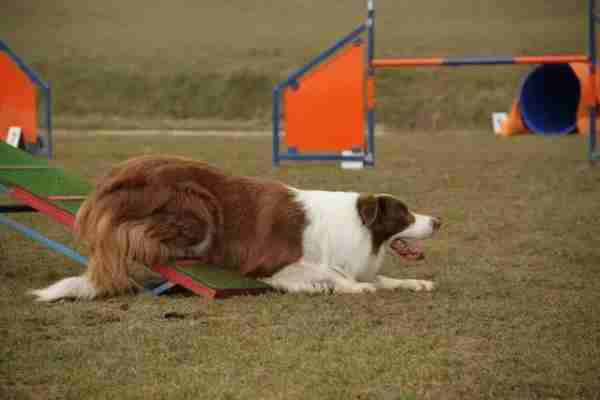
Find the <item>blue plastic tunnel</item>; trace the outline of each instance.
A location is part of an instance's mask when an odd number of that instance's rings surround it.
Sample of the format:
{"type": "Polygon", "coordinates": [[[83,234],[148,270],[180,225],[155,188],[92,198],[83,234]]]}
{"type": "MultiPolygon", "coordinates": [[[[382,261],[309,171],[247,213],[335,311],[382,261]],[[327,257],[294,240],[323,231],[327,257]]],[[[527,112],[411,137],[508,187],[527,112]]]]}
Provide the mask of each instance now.
{"type": "Polygon", "coordinates": [[[532,70],[525,78],[521,87],[520,100],[521,112],[526,126],[535,133],[542,135],[563,135],[575,131],[577,124],[577,111],[581,95],[581,88],[580,83],[575,73],[568,64],[548,65],[539,66],[532,70]]]}

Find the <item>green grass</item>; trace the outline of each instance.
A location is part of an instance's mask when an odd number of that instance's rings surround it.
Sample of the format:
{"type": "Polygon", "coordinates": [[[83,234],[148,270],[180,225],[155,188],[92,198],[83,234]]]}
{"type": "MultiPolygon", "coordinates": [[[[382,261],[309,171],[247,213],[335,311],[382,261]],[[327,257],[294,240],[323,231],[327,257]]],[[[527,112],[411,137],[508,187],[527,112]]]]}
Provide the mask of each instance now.
{"type": "MultiPolygon", "coordinates": [[[[127,295],[103,301],[35,304],[25,292],[79,272],[81,268],[0,227],[0,399],[208,398],[225,399],[594,399],[600,391],[598,372],[600,368],[600,268],[598,206],[600,195],[600,170],[589,168],[584,160],[585,139],[575,136],[548,139],[530,135],[504,140],[482,131],[413,132],[388,135],[378,139],[379,158],[376,170],[344,171],[333,165],[291,164],[275,170],[270,165],[270,138],[225,137],[95,137],[83,131],[78,135],[58,136],[56,146],[57,159],[53,163],[93,181],[111,165],[133,155],[152,153],[175,153],[203,159],[235,173],[272,177],[303,188],[395,193],[416,210],[443,217],[445,226],[438,236],[424,243],[427,259],[422,263],[398,265],[389,259],[383,269],[391,277],[434,279],[440,287],[432,293],[384,292],[361,295],[271,295],[235,298],[220,304],[182,293],[156,299],[145,295],[127,295]]],[[[19,215],[17,220],[33,225],[55,239],[72,244],[71,236],[41,216],[19,215]]],[[[137,280],[149,279],[146,271],[136,271],[137,280]]]]}
{"type": "MultiPolygon", "coordinates": [[[[97,2],[63,1],[58,4],[36,0],[24,0],[3,6],[0,36],[52,83],[55,90],[54,102],[59,123],[69,116],[69,125],[86,125],[90,115],[120,117],[120,122],[109,119],[116,126],[125,118],[143,121],[148,117],[187,119],[205,119],[252,120],[263,125],[269,124],[271,87],[365,20],[365,0],[330,2],[291,0],[280,2],[236,0],[223,3],[196,4],[183,0],[151,5],[139,0],[97,2]]],[[[541,0],[522,1],[460,0],[445,3],[433,0],[402,3],[379,0],[378,5],[377,56],[382,58],[397,57],[519,55],[585,52],[585,1],[541,0]]],[[[508,109],[527,70],[522,68],[482,68],[392,71],[380,74],[378,81],[379,118],[383,123],[405,129],[488,128],[490,112],[508,109]]]]}

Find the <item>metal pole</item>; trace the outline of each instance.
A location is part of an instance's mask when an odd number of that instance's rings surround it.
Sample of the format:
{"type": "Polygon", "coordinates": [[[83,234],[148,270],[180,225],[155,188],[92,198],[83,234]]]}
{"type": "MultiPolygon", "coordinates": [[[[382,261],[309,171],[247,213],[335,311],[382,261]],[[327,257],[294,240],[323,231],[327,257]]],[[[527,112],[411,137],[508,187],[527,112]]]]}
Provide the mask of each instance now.
{"type": "Polygon", "coordinates": [[[280,163],[280,151],[279,149],[280,135],[280,87],[281,86],[277,85],[273,92],[272,120],[273,128],[273,164],[276,168],[280,163]]]}
{"type": "Polygon", "coordinates": [[[591,103],[589,106],[589,160],[591,164],[594,164],[597,159],[596,148],[596,135],[597,131],[596,120],[598,112],[598,103],[596,86],[597,82],[597,59],[596,36],[596,24],[597,20],[596,13],[596,0],[589,0],[589,42],[589,77],[592,96],[591,103]]]}
{"type": "Polygon", "coordinates": [[[51,159],[54,157],[53,134],[52,127],[52,93],[50,84],[48,83],[46,91],[47,98],[46,99],[46,105],[47,111],[46,109],[47,138],[48,143],[47,153],[48,158],[51,159]]]}
{"type": "MultiPolygon", "coordinates": [[[[375,0],[368,0],[367,4],[368,14],[367,24],[368,32],[368,55],[367,76],[367,80],[373,80],[373,82],[369,82],[369,85],[373,85],[373,91],[374,89],[375,70],[373,64],[375,49],[375,0]]],[[[376,122],[375,117],[375,109],[376,103],[374,100],[371,108],[367,110],[368,147],[368,150],[366,164],[372,166],[375,164],[375,126],[376,122]]]]}

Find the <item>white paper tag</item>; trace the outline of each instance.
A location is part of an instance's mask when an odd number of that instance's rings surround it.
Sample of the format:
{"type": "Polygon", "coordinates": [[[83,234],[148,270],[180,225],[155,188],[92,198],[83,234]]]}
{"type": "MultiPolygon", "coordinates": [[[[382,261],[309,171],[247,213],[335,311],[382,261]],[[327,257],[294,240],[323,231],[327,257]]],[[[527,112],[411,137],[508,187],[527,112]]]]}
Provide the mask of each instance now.
{"type": "MultiPolygon", "coordinates": [[[[354,170],[363,169],[364,165],[363,161],[342,161],[341,164],[341,168],[344,169],[349,169],[354,170]]],[[[362,156],[363,154],[362,152],[356,153],[350,150],[346,151],[342,151],[342,155],[347,157],[354,156],[362,156]]]]}
{"type": "Polygon", "coordinates": [[[20,141],[22,132],[21,127],[11,127],[8,129],[8,133],[6,139],[6,143],[14,147],[18,148],[19,146],[20,141]]]}
{"type": "Polygon", "coordinates": [[[508,119],[508,114],[504,112],[498,112],[492,114],[492,118],[493,130],[495,134],[501,134],[502,126],[504,122],[508,119]]]}

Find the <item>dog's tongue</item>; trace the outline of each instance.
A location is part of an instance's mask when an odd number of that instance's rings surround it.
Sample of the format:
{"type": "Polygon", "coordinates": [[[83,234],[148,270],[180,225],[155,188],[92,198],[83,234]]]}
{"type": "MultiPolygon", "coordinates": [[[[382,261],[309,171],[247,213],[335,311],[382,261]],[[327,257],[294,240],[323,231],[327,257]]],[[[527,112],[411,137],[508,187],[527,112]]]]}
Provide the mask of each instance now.
{"type": "Polygon", "coordinates": [[[396,239],[391,243],[391,247],[398,255],[410,260],[419,260],[424,258],[424,254],[418,242],[415,241],[407,242],[401,239],[396,239]]]}

